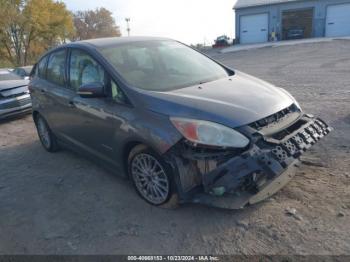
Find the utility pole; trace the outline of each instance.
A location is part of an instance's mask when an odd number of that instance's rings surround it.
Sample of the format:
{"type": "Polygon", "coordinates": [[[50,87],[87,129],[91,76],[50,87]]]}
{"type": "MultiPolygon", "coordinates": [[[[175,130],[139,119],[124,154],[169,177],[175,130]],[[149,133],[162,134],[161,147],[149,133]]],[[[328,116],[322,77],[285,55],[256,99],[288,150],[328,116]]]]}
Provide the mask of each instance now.
{"type": "Polygon", "coordinates": [[[127,28],[128,36],[130,36],[130,26],[129,21],[130,23],[130,18],[125,18],[125,20],[127,24],[127,28]]]}

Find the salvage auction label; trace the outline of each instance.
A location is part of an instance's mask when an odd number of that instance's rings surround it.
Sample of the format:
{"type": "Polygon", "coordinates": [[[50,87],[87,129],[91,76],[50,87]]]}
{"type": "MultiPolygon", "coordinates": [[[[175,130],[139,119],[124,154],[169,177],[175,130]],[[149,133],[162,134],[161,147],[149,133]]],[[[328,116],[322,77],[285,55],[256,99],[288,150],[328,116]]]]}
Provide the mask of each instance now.
{"type": "Polygon", "coordinates": [[[203,255],[205,256],[128,256],[127,259],[129,261],[219,261],[219,257],[213,256],[209,256],[203,255]]]}

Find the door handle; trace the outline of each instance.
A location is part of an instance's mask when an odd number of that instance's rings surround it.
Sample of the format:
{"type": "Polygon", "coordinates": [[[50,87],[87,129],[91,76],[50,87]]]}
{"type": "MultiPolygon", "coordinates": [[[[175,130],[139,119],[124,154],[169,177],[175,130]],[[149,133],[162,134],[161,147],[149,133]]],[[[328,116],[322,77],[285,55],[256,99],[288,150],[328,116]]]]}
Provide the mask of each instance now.
{"type": "Polygon", "coordinates": [[[73,101],[69,101],[68,104],[68,105],[70,108],[74,108],[75,106],[74,102],[73,101]]]}

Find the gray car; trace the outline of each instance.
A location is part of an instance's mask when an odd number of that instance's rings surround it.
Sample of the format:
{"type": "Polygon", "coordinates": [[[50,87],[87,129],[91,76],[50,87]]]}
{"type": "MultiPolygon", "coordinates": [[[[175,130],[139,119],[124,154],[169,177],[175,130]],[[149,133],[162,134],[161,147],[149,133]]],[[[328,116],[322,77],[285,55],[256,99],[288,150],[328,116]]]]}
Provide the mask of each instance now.
{"type": "Polygon", "coordinates": [[[25,66],[21,67],[18,67],[16,68],[11,72],[19,76],[23,79],[29,79],[30,74],[32,70],[32,66],[25,66]]]}
{"type": "Polygon", "coordinates": [[[27,113],[31,113],[31,101],[29,93],[28,86],[29,80],[24,80],[20,77],[6,69],[0,69],[0,119],[2,119],[27,113]]]}
{"type": "Polygon", "coordinates": [[[261,80],[227,67],[176,41],[162,38],[130,37],[99,39],[69,43],[46,53],[34,67],[30,88],[33,105],[33,116],[40,140],[47,151],[54,152],[63,146],[80,152],[109,168],[114,172],[130,178],[140,196],[153,205],[171,206],[180,203],[201,203],[226,208],[235,209],[259,202],[278,191],[294,176],[296,165],[301,154],[330,132],[331,128],[321,120],[303,112],[298,103],[286,90],[276,87],[261,80]]]}

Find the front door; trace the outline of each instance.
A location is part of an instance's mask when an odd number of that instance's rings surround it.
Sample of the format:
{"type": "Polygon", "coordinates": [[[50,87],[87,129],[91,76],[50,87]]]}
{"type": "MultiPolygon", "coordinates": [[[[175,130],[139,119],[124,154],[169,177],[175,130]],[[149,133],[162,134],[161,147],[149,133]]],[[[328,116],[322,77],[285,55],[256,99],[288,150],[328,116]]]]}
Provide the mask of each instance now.
{"type": "Polygon", "coordinates": [[[79,49],[71,49],[69,63],[69,68],[68,72],[69,78],[69,88],[76,93],[80,86],[91,83],[102,83],[105,87],[106,97],[96,98],[83,98],[76,94],[71,101],[74,106],[74,129],[71,129],[69,135],[74,142],[87,151],[107,161],[113,161],[113,139],[116,128],[122,124],[122,120],[115,116],[114,111],[116,105],[107,92],[111,87],[112,81],[102,66],[97,61],[84,51],[79,49]]]}

